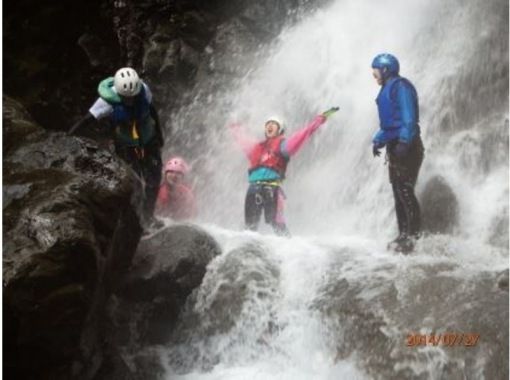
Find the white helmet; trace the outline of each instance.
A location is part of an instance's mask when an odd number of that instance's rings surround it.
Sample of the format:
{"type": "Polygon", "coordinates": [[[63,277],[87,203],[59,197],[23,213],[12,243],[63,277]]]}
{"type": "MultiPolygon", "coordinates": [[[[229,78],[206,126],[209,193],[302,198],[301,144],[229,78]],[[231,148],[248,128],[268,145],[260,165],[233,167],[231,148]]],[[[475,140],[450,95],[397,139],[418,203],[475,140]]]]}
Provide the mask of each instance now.
{"type": "Polygon", "coordinates": [[[118,94],[125,97],[131,97],[135,96],[141,91],[142,83],[136,71],[129,67],[119,69],[115,74],[114,79],[114,87],[117,93],[118,94]]]}
{"type": "Polygon", "coordinates": [[[271,121],[277,123],[279,127],[279,134],[283,134],[285,130],[283,120],[277,116],[272,116],[268,118],[265,123],[266,124],[271,121]]]}

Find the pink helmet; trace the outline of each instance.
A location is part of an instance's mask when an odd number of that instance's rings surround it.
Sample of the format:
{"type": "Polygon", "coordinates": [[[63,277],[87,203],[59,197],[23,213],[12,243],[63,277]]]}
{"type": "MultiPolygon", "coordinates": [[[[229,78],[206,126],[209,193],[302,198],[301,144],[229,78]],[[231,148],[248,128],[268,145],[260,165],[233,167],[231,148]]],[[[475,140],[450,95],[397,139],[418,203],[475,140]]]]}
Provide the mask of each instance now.
{"type": "Polygon", "coordinates": [[[182,173],[183,175],[185,174],[189,171],[189,167],[188,165],[183,158],[179,157],[173,157],[168,160],[165,165],[164,172],[172,171],[182,173]]]}

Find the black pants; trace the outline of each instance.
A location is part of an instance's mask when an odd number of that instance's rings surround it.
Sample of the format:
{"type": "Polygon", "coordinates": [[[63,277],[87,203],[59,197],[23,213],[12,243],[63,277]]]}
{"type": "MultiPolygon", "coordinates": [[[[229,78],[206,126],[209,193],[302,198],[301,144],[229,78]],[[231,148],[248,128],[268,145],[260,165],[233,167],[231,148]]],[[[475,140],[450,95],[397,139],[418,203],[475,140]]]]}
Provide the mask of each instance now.
{"type": "Polygon", "coordinates": [[[409,151],[407,155],[403,157],[398,157],[391,152],[395,145],[388,146],[389,169],[389,175],[392,186],[395,203],[395,208],[399,232],[399,237],[418,237],[421,229],[421,216],[419,203],[416,197],[414,190],[420,168],[422,164],[424,156],[424,147],[419,135],[412,143],[409,151]]]}
{"type": "Polygon", "coordinates": [[[283,219],[282,211],[283,205],[283,193],[280,187],[274,185],[251,183],[248,189],[245,201],[245,222],[246,228],[253,230],[257,230],[263,210],[264,212],[265,222],[271,225],[274,231],[277,235],[290,236],[290,234],[283,219]]]}
{"type": "Polygon", "coordinates": [[[142,217],[144,221],[148,221],[152,218],[161,180],[162,163],[159,143],[155,141],[143,147],[143,149],[139,148],[120,146],[115,147],[117,153],[135,172],[143,182],[142,209],[142,217]]]}

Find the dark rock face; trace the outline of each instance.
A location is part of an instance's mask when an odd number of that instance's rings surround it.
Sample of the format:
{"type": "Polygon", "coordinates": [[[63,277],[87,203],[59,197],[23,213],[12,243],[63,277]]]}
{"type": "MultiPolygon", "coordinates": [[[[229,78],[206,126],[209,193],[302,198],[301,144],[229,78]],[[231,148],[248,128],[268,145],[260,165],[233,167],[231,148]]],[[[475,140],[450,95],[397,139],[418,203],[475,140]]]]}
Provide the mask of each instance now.
{"type": "Polygon", "coordinates": [[[458,223],[458,202],[454,192],[443,177],[439,176],[435,176],[430,179],[426,185],[421,197],[422,223],[422,229],[427,232],[449,234],[453,233],[458,223]]]}
{"type": "MultiPolygon", "coordinates": [[[[103,355],[101,364],[96,373],[88,371],[86,378],[107,379],[146,379],[155,378],[162,373],[161,363],[151,347],[168,343],[181,309],[190,293],[201,284],[207,266],[211,260],[221,252],[217,242],[200,228],[189,225],[176,225],[163,229],[152,236],[141,241],[129,271],[106,303],[106,317],[102,324],[103,338],[111,343],[108,350],[99,351],[103,355]]],[[[90,347],[91,351],[98,348],[90,347]]]]}
{"type": "Polygon", "coordinates": [[[7,74],[4,89],[5,93],[20,100],[34,118],[38,124],[47,129],[59,130],[71,128],[73,118],[87,111],[84,101],[88,104],[95,93],[98,82],[117,66],[119,50],[115,43],[110,13],[105,0],[95,0],[71,5],[53,0],[43,0],[35,6],[31,0],[22,0],[6,4],[4,22],[4,69],[7,74]],[[81,46],[90,46],[89,51],[105,51],[109,54],[98,55],[89,61],[89,56],[81,46]],[[79,39],[82,35],[95,36],[94,39],[79,39]]]}
{"type": "Polygon", "coordinates": [[[177,312],[193,289],[199,286],[205,274],[208,263],[221,252],[217,242],[205,232],[197,227],[184,225],[169,227],[149,238],[141,241],[136,254],[129,274],[116,294],[119,298],[129,302],[146,304],[146,309],[140,317],[145,329],[140,332],[141,343],[148,344],[162,344],[168,341],[171,328],[177,317],[177,312]]]}
{"type": "Polygon", "coordinates": [[[150,352],[150,347],[168,341],[179,312],[187,297],[201,282],[210,260],[221,252],[217,244],[205,231],[186,225],[169,227],[138,243],[142,232],[138,217],[140,187],[131,174],[130,169],[107,150],[90,141],[47,132],[35,124],[20,104],[9,98],[4,98],[4,219],[3,251],[5,376],[18,379],[33,378],[34,372],[41,378],[124,379],[128,378],[147,379],[157,375],[157,357],[150,352]]]}
{"type": "Polygon", "coordinates": [[[22,106],[8,98],[4,98],[4,154],[3,191],[6,196],[3,206],[3,254],[5,357],[5,373],[14,378],[31,378],[34,372],[42,378],[59,377],[58,369],[63,370],[77,354],[82,328],[92,303],[96,287],[109,261],[130,262],[140,230],[134,206],[130,203],[134,187],[126,166],[91,142],[56,134],[49,134],[33,123],[22,106]],[[114,238],[121,224],[129,232],[134,247],[121,252],[117,251],[114,238]]]}

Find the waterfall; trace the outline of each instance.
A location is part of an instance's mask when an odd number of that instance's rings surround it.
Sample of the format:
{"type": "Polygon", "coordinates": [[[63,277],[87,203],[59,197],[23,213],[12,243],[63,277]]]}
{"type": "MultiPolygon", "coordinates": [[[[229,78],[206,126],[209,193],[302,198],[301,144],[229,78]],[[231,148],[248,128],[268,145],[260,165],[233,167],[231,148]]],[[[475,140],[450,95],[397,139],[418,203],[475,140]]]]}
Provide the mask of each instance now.
{"type": "Polygon", "coordinates": [[[221,91],[199,98],[175,116],[176,124],[182,132],[191,134],[190,139],[204,139],[200,157],[204,174],[199,190],[205,221],[236,227],[241,226],[248,163],[227,132],[226,124],[231,121],[241,121],[252,135],[262,139],[264,119],[273,114],[281,115],[287,125],[287,133],[291,133],[311,119],[314,115],[336,104],[342,108],[313,138],[312,142],[291,160],[284,188],[288,196],[287,212],[290,229],[296,233],[324,234],[351,234],[389,239],[395,232],[392,197],[383,160],[371,158],[370,141],[378,126],[375,98],[379,89],[371,75],[370,63],[375,54],[385,51],[394,53],[401,60],[401,74],[415,83],[420,97],[422,133],[427,155],[416,189],[419,195],[430,176],[441,175],[448,181],[460,203],[461,231],[465,237],[488,238],[495,217],[508,207],[508,137],[508,24],[505,18],[506,4],[477,2],[464,3],[458,1],[444,2],[392,1],[376,4],[366,1],[336,1],[328,7],[315,12],[298,24],[284,30],[274,43],[254,54],[253,66],[246,68],[244,77],[221,91]],[[193,136],[193,126],[198,123],[205,125],[204,136],[193,136]]]}
{"type": "Polygon", "coordinates": [[[170,379],[253,379],[458,378],[468,373],[475,378],[504,378],[508,349],[508,294],[495,288],[498,272],[508,269],[508,3],[504,1],[415,1],[389,0],[384,2],[337,0],[284,30],[273,43],[255,52],[242,78],[206,96],[198,87],[195,100],[174,115],[175,125],[192,138],[206,140],[196,161],[204,177],[197,188],[202,209],[201,223],[221,242],[224,253],[213,262],[200,289],[189,299],[171,348],[162,348],[161,355],[170,379]],[[415,83],[420,99],[420,123],[426,154],[416,189],[421,195],[428,180],[436,176],[444,178],[459,204],[459,222],[453,234],[423,237],[412,256],[401,257],[385,251],[386,241],[397,234],[392,195],[384,159],[371,157],[371,138],[379,126],[374,99],[379,89],[371,74],[371,59],[380,52],[390,52],[400,58],[401,74],[415,83]],[[263,233],[237,232],[242,226],[248,162],[233,141],[226,126],[229,121],[241,121],[252,135],[263,138],[263,123],[269,115],[281,115],[290,134],[322,111],[337,105],[341,108],[291,161],[284,187],[287,196],[286,215],[293,238],[283,239],[263,233]],[[478,332],[486,341],[471,350],[439,347],[406,348],[405,335],[417,330],[427,334],[449,330],[478,332]],[[499,336],[503,358],[498,357],[487,340],[499,336]],[[190,129],[196,123],[204,126],[196,137],[190,129]],[[492,243],[501,238],[505,245],[492,243]]]}

